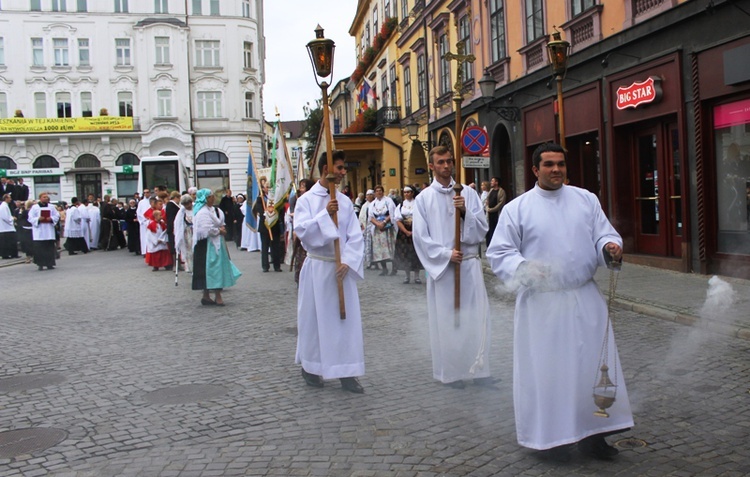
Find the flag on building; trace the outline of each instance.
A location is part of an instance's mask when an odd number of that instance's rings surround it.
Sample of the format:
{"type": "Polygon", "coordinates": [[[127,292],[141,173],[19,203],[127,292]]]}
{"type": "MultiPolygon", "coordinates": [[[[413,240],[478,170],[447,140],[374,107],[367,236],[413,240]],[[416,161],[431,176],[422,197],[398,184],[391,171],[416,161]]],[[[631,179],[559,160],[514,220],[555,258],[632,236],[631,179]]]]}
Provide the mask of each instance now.
{"type": "Polygon", "coordinates": [[[363,79],[363,84],[360,89],[358,97],[358,109],[361,113],[369,108],[369,99],[371,95],[371,88],[367,81],[363,79]]]}

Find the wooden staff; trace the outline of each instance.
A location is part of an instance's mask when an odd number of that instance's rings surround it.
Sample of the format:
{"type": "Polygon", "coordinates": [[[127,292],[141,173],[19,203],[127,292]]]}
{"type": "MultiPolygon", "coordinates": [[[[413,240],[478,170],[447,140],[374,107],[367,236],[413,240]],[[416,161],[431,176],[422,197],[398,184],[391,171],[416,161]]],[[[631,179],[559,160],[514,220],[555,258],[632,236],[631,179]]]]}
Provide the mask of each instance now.
{"type": "MultiPolygon", "coordinates": [[[[326,86],[321,86],[323,101],[323,128],[325,129],[326,147],[326,151],[328,166],[328,175],[326,178],[328,184],[330,199],[335,201],[336,197],[336,190],[335,177],[333,173],[334,162],[333,158],[332,141],[333,141],[329,124],[329,105],[328,100],[327,83],[322,84],[326,86]]],[[[339,302],[340,319],[346,319],[345,300],[343,286],[343,280],[337,276],[337,283],[339,302]]],[[[339,238],[337,238],[334,243],[336,270],[341,266],[341,255],[339,238]]],[[[334,223],[338,229],[337,211],[332,217],[334,223]]]]}
{"type": "MultiPolygon", "coordinates": [[[[460,274],[461,262],[455,265],[454,292],[454,326],[459,328],[460,322],[460,318],[459,314],[460,306],[460,274]]],[[[460,210],[456,207],[455,224],[455,240],[454,249],[460,252],[461,250],[461,217],[460,210]]],[[[456,182],[453,188],[456,197],[460,196],[463,188],[459,182],[456,182]]]]}
{"type": "MultiPolygon", "coordinates": [[[[265,213],[266,207],[266,203],[262,187],[259,176],[258,176],[252,151],[251,139],[248,137],[247,141],[250,155],[253,169],[253,175],[258,183],[260,193],[259,197],[255,197],[252,204],[249,209],[248,213],[254,213],[254,205],[258,198],[260,197],[263,209],[263,213],[265,213]]],[[[269,233],[270,240],[273,240],[273,236],[271,232],[270,227],[266,227],[269,233]]],[[[260,225],[259,223],[260,217],[258,219],[258,226],[260,225]]],[[[264,218],[264,227],[266,224],[264,218]]],[[[258,233],[260,230],[260,226],[259,228],[258,233]]]]}

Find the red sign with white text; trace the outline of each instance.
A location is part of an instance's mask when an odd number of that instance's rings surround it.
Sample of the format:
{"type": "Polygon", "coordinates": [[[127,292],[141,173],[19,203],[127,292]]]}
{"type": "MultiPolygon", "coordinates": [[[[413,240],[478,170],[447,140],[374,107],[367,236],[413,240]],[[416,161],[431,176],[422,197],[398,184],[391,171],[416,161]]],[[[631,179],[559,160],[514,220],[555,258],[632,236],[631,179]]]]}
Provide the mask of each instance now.
{"type": "Polygon", "coordinates": [[[657,77],[650,77],[642,82],[635,82],[629,86],[622,86],[617,88],[617,97],[616,106],[618,110],[623,110],[627,108],[636,108],[641,105],[645,104],[649,104],[660,100],[662,95],[661,84],[660,86],[661,79],[657,77]]]}

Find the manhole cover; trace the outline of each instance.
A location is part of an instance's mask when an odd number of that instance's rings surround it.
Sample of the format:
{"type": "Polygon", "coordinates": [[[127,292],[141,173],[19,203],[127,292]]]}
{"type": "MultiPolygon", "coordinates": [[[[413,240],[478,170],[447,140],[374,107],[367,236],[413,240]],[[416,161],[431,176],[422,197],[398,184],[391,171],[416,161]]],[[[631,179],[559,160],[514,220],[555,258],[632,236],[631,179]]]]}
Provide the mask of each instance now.
{"type": "Polygon", "coordinates": [[[150,402],[156,404],[184,404],[213,399],[221,396],[227,393],[227,388],[217,385],[182,385],[158,390],[146,394],[145,399],[150,402]]]}
{"type": "Polygon", "coordinates": [[[623,439],[616,442],[615,445],[616,446],[623,449],[631,449],[641,447],[646,447],[647,443],[643,440],[635,438],[626,438],[628,439],[623,439]]]}
{"type": "Polygon", "coordinates": [[[65,379],[64,375],[48,373],[47,374],[25,375],[16,376],[0,380],[0,393],[6,393],[23,391],[31,389],[39,388],[50,385],[58,384],[66,380],[65,379]]]}
{"type": "Polygon", "coordinates": [[[67,437],[68,433],[64,430],[53,428],[31,428],[0,432],[0,458],[7,459],[20,455],[27,454],[31,454],[45,450],[54,446],[61,442],[67,437]]]}

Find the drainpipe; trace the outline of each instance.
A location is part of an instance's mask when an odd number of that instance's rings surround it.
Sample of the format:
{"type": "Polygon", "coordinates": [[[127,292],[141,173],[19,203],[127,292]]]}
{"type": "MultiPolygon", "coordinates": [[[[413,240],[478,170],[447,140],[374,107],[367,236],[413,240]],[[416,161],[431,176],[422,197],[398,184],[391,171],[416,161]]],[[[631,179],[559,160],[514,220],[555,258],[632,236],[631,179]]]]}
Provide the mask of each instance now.
{"type": "MultiPolygon", "coordinates": [[[[192,89],[190,81],[191,76],[190,71],[190,62],[191,38],[189,24],[188,0],[185,0],[184,4],[185,8],[185,18],[187,42],[187,47],[185,53],[186,62],[188,71],[187,79],[188,83],[188,93],[189,99],[188,103],[189,121],[189,126],[191,135],[192,157],[192,165],[194,186],[197,187],[198,183],[197,178],[197,170],[196,166],[197,162],[196,153],[196,140],[194,131],[193,108],[193,98],[192,89]]],[[[187,185],[188,188],[191,185],[187,185]]]]}

